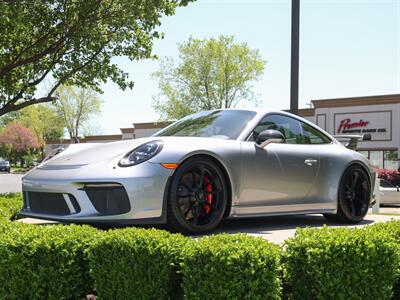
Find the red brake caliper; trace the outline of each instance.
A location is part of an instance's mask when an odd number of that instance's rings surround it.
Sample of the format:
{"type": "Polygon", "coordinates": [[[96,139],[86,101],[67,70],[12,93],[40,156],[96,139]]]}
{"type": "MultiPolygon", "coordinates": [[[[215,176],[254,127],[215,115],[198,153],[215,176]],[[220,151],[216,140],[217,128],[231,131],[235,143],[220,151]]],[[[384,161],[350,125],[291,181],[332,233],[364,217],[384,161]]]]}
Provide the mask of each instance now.
{"type": "Polygon", "coordinates": [[[204,205],[203,208],[204,213],[208,215],[211,211],[211,206],[213,198],[212,191],[213,193],[213,187],[209,180],[209,179],[206,175],[204,178],[204,183],[206,192],[204,196],[205,198],[206,203],[208,203],[208,205],[204,205]]]}

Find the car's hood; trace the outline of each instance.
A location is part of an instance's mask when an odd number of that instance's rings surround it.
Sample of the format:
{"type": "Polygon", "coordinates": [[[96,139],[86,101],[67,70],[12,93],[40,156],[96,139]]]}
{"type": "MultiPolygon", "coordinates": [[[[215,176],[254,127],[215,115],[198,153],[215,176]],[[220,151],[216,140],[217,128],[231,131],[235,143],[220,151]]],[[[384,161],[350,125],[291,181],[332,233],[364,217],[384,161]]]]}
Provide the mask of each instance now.
{"type": "Polygon", "coordinates": [[[162,140],[164,143],[164,148],[162,152],[179,150],[185,152],[190,152],[191,150],[201,148],[206,149],[219,144],[223,145],[224,143],[235,142],[221,139],[198,137],[150,137],[138,139],[98,144],[73,144],[65,150],[47,162],[39,166],[38,168],[55,168],[65,166],[81,166],[96,163],[102,163],[106,162],[116,164],[125,155],[137,147],[147,142],[157,140],[162,140]]]}
{"type": "Polygon", "coordinates": [[[124,155],[138,146],[150,140],[155,140],[150,138],[145,138],[143,139],[130,140],[107,143],[73,144],[71,145],[65,150],[50,160],[39,167],[59,166],[84,165],[116,159],[121,159],[124,155]]]}

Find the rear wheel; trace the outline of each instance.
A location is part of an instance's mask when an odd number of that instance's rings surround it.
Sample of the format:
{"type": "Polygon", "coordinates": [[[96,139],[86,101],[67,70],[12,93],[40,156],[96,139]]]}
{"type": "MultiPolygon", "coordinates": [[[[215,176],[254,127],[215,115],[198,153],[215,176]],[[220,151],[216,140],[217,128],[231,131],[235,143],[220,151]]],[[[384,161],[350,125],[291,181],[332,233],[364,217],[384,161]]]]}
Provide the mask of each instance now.
{"type": "Polygon", "coordinates": [[[222,221],[227,204],[227,189],[225,179],[220,169],[212,160],[205,158],[194,158],[188,160],[182,164],[173,176],[167,206],[167,212],[168,224],[174,229],[181,232],[198,234],[207,232],[216,227],[222,221]]]}
{"type": "Polygon", "coordinates": [[[327,214],[324,215],[328,220],[333,221],[349,223],[358,223],[364,218],[368,211],[371,197],[371,187],[368,174],[362,167],[355,165],[347,169],[342,176],[338,192],[338,205],[337,214],[333,215],[327,214]]]}

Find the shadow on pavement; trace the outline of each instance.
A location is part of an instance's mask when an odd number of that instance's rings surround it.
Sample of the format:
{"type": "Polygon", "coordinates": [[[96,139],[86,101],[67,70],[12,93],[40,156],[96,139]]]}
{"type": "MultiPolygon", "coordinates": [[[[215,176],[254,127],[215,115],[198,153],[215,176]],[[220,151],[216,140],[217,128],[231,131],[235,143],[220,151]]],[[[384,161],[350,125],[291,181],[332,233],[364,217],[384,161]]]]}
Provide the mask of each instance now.
{"type": "Polygon", "coordinates": [[[334,227],[343,226],[347,227],[352,226],[356,227],[363,226],[374,223],[374,221],[367,218],[358,224],[352,224],[352,225],[340,223],[335,223],[328,221],[321,215],[297,215],[295,216],[283,216],[250,218],[232,219],[224,221],[213,233],[239,233],[262,234],[267,234],[270,232],[284,230],[295,230],[296,228],[315,227],[330,226],[334,227]]]}
{"type": "MultiPolygon", "coordinates": [[[[335,223],[327,221],[322,215],[297,215],[295,216],[283,216],[267,217],[245,218],[225,220],[224,222],[209,234],[227,233],[231,234],[240,233],[244,233],[261,237],[275,243],[281,243],[295,234],[296,228],[303,228],[308,227],[319,228],[325,225],[329,227],[362,227],[377,222],[391,219],[387,216],[382,217],[375,215],[367,215],[364,221],[357,224],[351,224],[335,223]]],[[[131,227],[131,225],[124,226],[120,225],[92,224],[87,224],[99,229],[104,230],[131,227]]],[[[26,219],[23,221],[33,224],[40,224],[45,225],[54,224],[54,222],[41,220],[26,219]]],[[[141,225],[135,227],[146,228],[169,229],[164,225],[149,225],[145,226],[141,225]]],[[[192,238],[201,237],[197,235],[192,235],[192,238]]],[[[60,224],[67,224],[65,223],[57,223],[60,224]]]]}

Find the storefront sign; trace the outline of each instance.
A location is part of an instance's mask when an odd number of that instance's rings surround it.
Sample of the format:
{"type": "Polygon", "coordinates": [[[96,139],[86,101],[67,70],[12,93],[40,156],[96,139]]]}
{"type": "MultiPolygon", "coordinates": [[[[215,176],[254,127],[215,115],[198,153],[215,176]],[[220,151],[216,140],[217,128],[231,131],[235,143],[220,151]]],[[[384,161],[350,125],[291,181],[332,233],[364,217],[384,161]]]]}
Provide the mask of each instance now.
{"type": "Polygon", "coordinates": [[[378,112],[347,113],[338,113],[334,114],[335,130],[335,134],[361,134],[370,133],[372,137],[372,140],[379,141],[389,141],[392,139],[391,134],[391,129],[392,111],[380,111],[378,112]]]}

